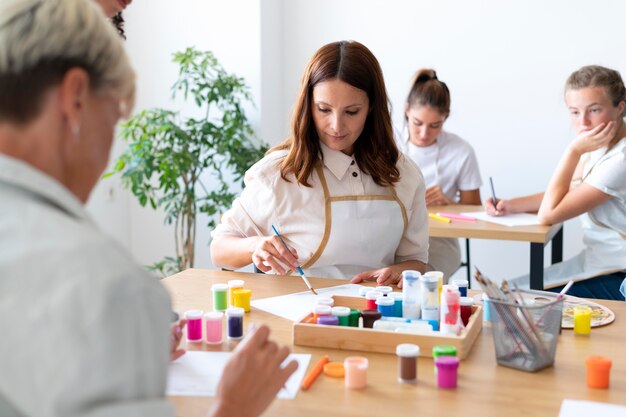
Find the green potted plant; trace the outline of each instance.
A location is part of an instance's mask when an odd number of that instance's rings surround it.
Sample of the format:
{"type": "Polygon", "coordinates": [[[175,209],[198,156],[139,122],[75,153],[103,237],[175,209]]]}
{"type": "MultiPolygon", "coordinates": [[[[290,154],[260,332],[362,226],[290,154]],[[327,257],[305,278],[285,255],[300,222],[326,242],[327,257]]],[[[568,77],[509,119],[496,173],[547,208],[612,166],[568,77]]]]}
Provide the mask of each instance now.
{"type": "Polygon", "coordinates": [[[173,61],[179,65],[179,77],[172,87],[173,97],[182,92],[186,100],[191,97],[203,114],[201,118],[184,117],[178,112],[162,109],[144,110],[121,126],[121,135],[128,144],[128,148],[117,160],[112,171],[105,175],[121,174],[122,184],[132,192],[142,206],[150,205],[154,209],[162,209],[165,213],[165,224],[174,224],[175,256],[169,256],[151,265],[149,269],[168,275],[194,266],[194,259],[197,213],[205,213],[209,216],[208,227],[214,228],[218,216],[230,207],[236,195],[231,184],[241,181],[246,170],[264,156],[267,146],[254,138],[253,131],[242,108],[244,102],[252,102],[249,90],[243,79],[225,71],[211,52],[189,48],[182,52],[175,53],[173,61]],[[200,178],[209,175],[217,183],[209,189],[200,178]]]}

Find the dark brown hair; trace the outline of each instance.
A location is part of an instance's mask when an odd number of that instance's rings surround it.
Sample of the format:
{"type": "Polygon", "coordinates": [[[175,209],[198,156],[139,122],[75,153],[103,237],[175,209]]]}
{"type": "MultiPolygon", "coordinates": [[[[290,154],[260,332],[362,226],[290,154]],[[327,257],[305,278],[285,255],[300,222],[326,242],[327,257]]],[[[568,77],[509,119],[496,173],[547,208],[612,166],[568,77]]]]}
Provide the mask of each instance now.
{"type": "Polygon", "coordinates": [[[394,141],[390,113],[390,106],[380,65],[369,49],[360,43],[353,41],[341,41],[328,44],[322,47],[313,55],[306,68],[302,79],[301,90],[294,109],[291,125],[291,137],[267,152],[286,149],[290,151],[280,165],[281,177],[287,181],[287,175],[294,174],[300,184],[310,186],[308,182],[320,154],[320,140],[317,134],[312,115],[312,100],[314,87],[321,82],[334,79],[340,80],[365,92],[369,100],[369,112],[362,132],[354,145],[354,157],[360,169],[371,176],[378,186],[387,186],[399,181],[400,175],[396,165],[399,157],[399,152],[394,141]]]}
{"type": "Polygon", "coordinates": [[[446,84],[438,79],[436,73],[433,69],[420,69],[415,73],[413,81],[406,103],[409,109],[415,105],[427,106],[436,110],[446,118],[450,115],[450,93],[446,84]]]}
{"type": "Polygon", "coordinates": [[[111,18],[111,21],[114,26],[117,30],[119,34],[122,38],[126,40],[125,30],[124,29],[124,25],[125,21],[121,12],[119,12],[111,18]]]}
{"type": "MultiPolygon", "coordinates": [[[[590,87],[603,87],[614,106],[618,107],[619,103],[626,100],[626,89],[623,81],[620,75],[617,71],[605,67],[594,65],[582,67],[570,75],[566,82],[565,91],[574,90],[590,87]]],[[[626,110],[625,108],[622,118],[625,114],[626,110]]]]}

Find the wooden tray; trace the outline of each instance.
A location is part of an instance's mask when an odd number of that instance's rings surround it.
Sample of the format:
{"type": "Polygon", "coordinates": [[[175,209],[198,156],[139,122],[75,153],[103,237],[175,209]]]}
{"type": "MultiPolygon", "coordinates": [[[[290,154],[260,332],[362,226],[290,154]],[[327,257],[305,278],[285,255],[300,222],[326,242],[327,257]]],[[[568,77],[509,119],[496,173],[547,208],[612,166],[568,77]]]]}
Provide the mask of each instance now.
{"type": "MultiPolygon", "coordinates": [[[[451,345],[456,347],[459,359],[464,359],[469,353],[476,339],[482,328],[483,319],[481,305],[473,305],[472,314],[467,326],[459,336],[434,334],[424,335],[405,334],[382,330],[341,326],[326,326],[308,323],[312,317],[311,313],[301,321],[294,324],[293,341],[294,345],[332,348],[346,350],[353,350],[395,354],[396,346],[402,343],[411,343],[419,346],[421,357],[432,357],[432,348],[437,345],[451,345]]],[[[335,306],[343,306],[362,310],[366,308],[366,299],[359,297],[333,296],[335,306]]]]}

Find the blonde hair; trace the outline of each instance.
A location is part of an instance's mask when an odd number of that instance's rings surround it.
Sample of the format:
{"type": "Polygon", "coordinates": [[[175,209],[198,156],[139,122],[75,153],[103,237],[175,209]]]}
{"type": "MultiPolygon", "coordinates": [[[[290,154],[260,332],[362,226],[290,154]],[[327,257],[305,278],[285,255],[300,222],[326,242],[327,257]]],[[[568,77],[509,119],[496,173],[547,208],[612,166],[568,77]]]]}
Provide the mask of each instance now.
{"type": "Polygon", "coordinates": [[[70,68],[81,67],[88,73],[92,89],[97,92],[104,90],[112,91],[121,99],[132,102],[135,89],[135,77],[121,40],[97,3],[90,0],[3,0],[0,4],[0,120],[5,119],[25,123],[38,114],[43,94],[59,82],[70,68]]]}
{"type": "MultiPolygon", "coordinates": [[[[594,65],[582,67],[570,75],[566,82],[565,91],[574,90],[590,87],[600,87],[604,88],[613,105],[617,107],[619,103],[626,100],[626,88],[619,72],[605,67],[594,65]]],[[[623,118],[626,114],[626,108],[622,114],[623,118]]]]}

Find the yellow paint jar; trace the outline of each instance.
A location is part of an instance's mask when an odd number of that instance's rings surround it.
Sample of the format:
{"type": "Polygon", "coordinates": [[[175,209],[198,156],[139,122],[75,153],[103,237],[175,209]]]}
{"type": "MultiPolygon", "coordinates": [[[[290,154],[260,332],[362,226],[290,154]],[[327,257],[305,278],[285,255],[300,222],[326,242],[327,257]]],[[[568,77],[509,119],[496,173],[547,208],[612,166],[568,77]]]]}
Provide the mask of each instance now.
{"type": "Polygon", "coordinates": [[[234,306],[237,307],[243,308],[245,312],[250,312],[251,289],[234,289],[233,292],[233,298],[234,306]]]}
{"type": "Polygon", "coordinates": [[[591,330],[591,315],[592,311],[590,307],[582,305],[574,306],[574,333],[582,335],[589,335],[591,330]]]}

